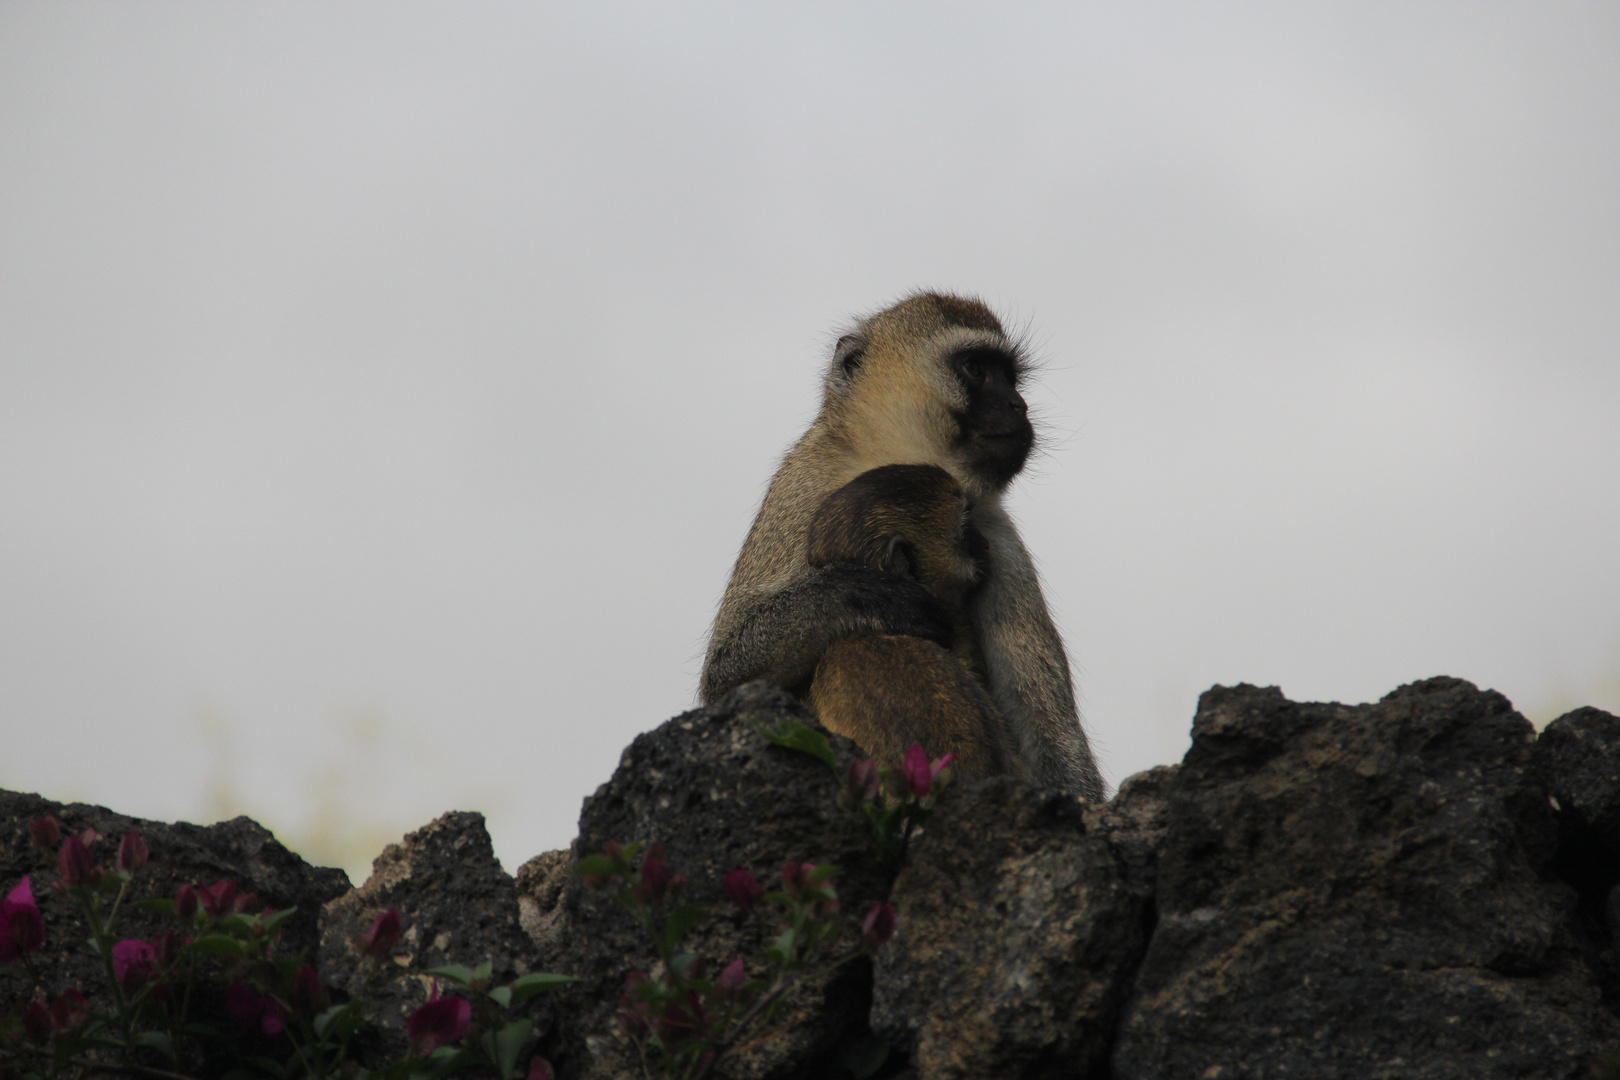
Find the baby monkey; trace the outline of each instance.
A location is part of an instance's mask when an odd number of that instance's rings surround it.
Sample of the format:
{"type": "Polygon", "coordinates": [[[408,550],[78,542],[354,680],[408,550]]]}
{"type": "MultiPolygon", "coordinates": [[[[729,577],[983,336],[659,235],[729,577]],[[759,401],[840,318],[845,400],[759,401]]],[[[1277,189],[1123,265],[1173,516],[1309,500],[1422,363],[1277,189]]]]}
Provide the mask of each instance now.
{"type": "Polygon", "coordinates": [[[895,635],[866,635],[841,639],[828,648],[817,665],[805,699],[827,729],[851,738],[886,767],[898,767],[911,743],[920,743],[930,756],[957,753],[959,774],[970,778],[1006,774],[1028,777],[1028,767],[1014,749],[1001,715],[984,686],[984,667],[966,607],[988,566],[988,542],[970,520],[968,499],[959,483],[946,471],[933,465],[890,465],[866,471],[824,499],[808,529],[808,562],[813,567],[853,563],[905,576],[924,586],[940,604],[954,630],[950,650],[924,638],[895,635]]]}

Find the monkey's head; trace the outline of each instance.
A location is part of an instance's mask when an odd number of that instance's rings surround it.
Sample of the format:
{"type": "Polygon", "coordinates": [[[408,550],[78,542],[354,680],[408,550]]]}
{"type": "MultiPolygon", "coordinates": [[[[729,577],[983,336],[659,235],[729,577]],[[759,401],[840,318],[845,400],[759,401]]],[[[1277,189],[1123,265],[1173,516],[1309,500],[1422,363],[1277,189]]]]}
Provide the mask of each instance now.
{"type": "Polygon", "coordinates": [[[861,564],[907,576],[923,585],[948,604],[957,605],[983,577],[988,565],[988,546],[982,533],[971,523],[969,501],[961,485],[945,470],[929,465],[890,465],[867,471],[824,498],[807,531],[809,564],[818,567],[841,562],[861,564]]]}
{"type": "Polygon", "coordinates": [[[893,463],[928,463],[947,469],[976,497],[1002,490],[1023,467],[1035,440],[1019,385],[1028,364],[1018,344],[1007,336],[995,315],[978,300],[936,293],[918,293],[864,320],[838,340],[827,375],[822,416],[829,430],[847,442],[857,465],[870,467],[893,463]]]}

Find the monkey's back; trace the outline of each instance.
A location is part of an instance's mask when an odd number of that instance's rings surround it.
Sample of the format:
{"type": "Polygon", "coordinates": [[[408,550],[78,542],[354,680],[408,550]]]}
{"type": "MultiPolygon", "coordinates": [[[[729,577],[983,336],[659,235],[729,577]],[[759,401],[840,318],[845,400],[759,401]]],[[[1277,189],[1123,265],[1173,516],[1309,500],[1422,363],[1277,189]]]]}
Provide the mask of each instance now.
{"type": "Polygon", "coordinates": [[[919,742],[932,758],[951,751],[958,755],[958,773],[971,778],[1026,771],[1021,760],[1009,747],[1002,718],[992,699],[964,662],[936,643],[919,638],[893,635],[868,635],[840,640],[827,650],[817,667],[805,700],[826,728],[854,740],[885,767],[899,767],[909,746],[919,742]]]}

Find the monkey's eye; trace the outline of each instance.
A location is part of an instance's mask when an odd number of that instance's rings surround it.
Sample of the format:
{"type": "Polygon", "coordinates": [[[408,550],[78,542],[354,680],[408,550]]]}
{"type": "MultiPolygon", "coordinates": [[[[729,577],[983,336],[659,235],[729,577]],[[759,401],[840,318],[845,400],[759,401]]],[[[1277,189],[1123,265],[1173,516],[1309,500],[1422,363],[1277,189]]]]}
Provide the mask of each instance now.
{"type": "Polygon", "coordinates": [[[976,359],[969,358],[962,361],[960,368],[961,372],[970,379],[977,380],[983,377],[983,369],[976,359]]]}

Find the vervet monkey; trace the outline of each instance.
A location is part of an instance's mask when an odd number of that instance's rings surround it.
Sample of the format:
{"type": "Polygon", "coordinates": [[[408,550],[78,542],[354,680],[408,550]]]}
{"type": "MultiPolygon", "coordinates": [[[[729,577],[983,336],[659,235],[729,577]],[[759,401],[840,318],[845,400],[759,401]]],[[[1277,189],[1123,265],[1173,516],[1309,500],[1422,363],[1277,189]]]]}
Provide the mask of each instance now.
{"type": "Polygon", "coordinates": [[[956,753],[958,773],[967,777],[1029,773],[1009,740],[1001,715],[982,683],[982,662],[966,608],[966,600],[983,577],[988,555],[986,540],[970,519],[968,498],[950,473],[931,465],[889,465],[865,472],[825,498],[810,524],[807,536],[809,565],[818,569],[838,564],[858,564],[905,576],[922,584],[943,606],[953,631],[949,650],[925,638],[880,634],[850,637],[831,643],[816,668],[804,698],[826,728],[853,739],[884,766],[899,768],[910,745],[919,742],[932,757],[956,753]]]}
{"type": "Polygon", "coordinates": [[[949,613],[923,585],[902,575],[850,563],[813,567],[808,560],[807,529],[825,497],[867,470],[890,464],[932,464],[952,474],[972,501],[971,519],[987,543],[985,582],[968,598],[967,609],[992,698],[1036,782],[1100,801],[1106,793],[1078,717],[1065,649],[1049,614],[1032,561],[1002,502],[1003,491],[1024,465],[1035,439],[1019,387],[1028,365],[1023,351],[981,301],[951,295],[920,292],[860,322],[838,340],[826,371],[821,413],[781,462],[740,553],[711,634],[699,692],[707,704],[741,683],[764,678],[803,696],[821,658],[835,641],[865,633],[921,637],[949,647],[952,637],[949,613]]]}

